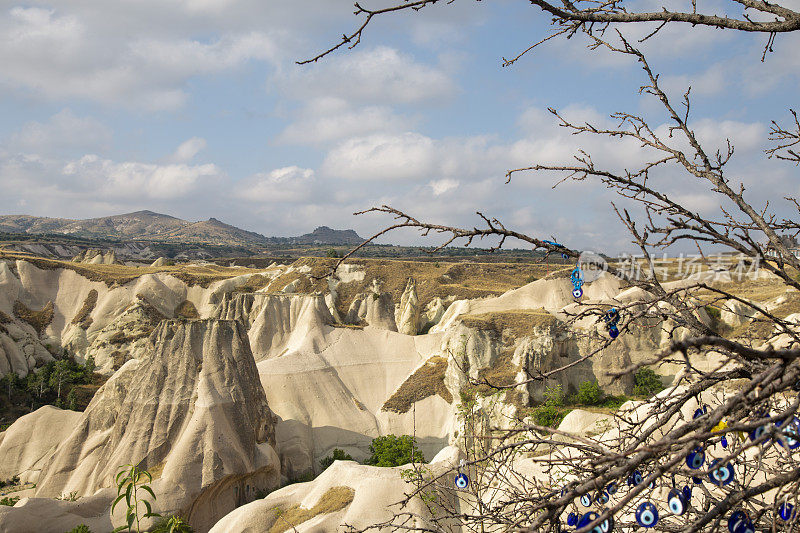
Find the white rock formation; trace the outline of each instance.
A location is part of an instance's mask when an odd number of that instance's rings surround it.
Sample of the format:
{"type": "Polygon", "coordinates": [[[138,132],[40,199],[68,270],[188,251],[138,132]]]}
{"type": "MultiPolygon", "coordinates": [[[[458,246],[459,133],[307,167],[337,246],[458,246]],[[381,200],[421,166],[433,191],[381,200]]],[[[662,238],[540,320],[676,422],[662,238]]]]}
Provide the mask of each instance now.
{"type": "Polygon", "coordinates": [[[407,285],[401,297],[400,303],[395,315],[395,320],[399,332],[408,335],[415,335],[419,332],[420,306],[416,290],[416,282],[413,278],[409,278],[407,285]]]}

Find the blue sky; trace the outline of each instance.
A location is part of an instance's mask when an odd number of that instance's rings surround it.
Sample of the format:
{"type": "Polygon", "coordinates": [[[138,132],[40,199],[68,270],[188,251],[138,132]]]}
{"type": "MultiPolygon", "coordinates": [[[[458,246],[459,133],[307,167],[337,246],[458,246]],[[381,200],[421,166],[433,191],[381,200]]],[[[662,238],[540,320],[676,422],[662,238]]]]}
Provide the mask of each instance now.
{"type": "MultiPolygon", "coordinates": [[[[644,75],[630,59],[587,49],[584,37],[550,42],[506,69],[500,58],[513,56],[548,33],[548,19],[524,0],[460,1],[378,19],[355,50],[342,50],[313,65],[299,66],[293,62],[316,55],[357,24],[350,1],[324,0],[261,1],[257,0],[77,0],[17,2],[1,0],[0,9],[0,163],[0,213],[82,218],[148,209],[195,221],[213,217],[267,235],[298,235],[324,224],[370,235],[389,221],[377,216],[352,217],[353,212],[386,202],[434,222],[472,226],[478,209],[501,219],[510,227],[542,237],[553,235],[569,245],[615,252],[631,248],[609,205],[615,197],[600,185],[586,182],[551,188],[556,176],[525,175],[504,186],[505,170],[538,162],[567,163],[580,146],[593,152],[597,162],[613,168],[631,168],[645,157],[636,145],[568,135],[545,110],[554,106],[575,119],[607,123],[610,112],[628,111],[644,115],[658,126],[667,120],[654,101],[636,94],[644,75]]],[[[737,148],[730,179],[744,183],[754,204],[798,193],[795,167],[763,158],[770,119],[786,120],[788,107],[797,107],[800,38],[779,35],[774,53],[760,63],[765,37],[673,25],[642,46],[666,87],[676,97],[693,85],[693,127],[712,146],[720,146],[728,136],[737,148]]],[[[704,213],[715,214],[722,202],[699,184],[676,172],[660,176],[663,188],[704,213]]],[[[432,243],[405,232],[383,242],[432,243]]],[[[622,28],[631,39],[647,34],[651,27],[622,28]]],[[[732,8],[725,2],[708,2],[707,9],[720,13],[732,8]]],[[[663,4],[646,1],[638,4],[658,8],[663,4]]]]}

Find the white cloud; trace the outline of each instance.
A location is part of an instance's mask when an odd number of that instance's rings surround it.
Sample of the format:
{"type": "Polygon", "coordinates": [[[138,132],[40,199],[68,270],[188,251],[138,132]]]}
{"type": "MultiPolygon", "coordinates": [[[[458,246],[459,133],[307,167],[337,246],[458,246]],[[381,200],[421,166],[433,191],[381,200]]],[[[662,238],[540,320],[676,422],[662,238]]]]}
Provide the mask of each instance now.
{"type": "Polygon", "coordinates": [[[276,169],[266,173],[259,173],[235,183],[233,197],[249,202],[265,202],[269,203],[296,202],[307,200],[311,197],[315,174],[313,170],[294,166],[290,166],[276,169]]]}
{"type": "Polygon", "coordinates": [[[206,140],[198,137],[194,137],[182,143],[169,158],[169,161],[173,163],[188,163],[201,151],[207,146],[206,140]]]}
{"type": "Polygon", "coordinates": [[[18,132],[12,135],[9,140],[9,144],[13,150],[51,153],[66,149],[88,148],[93,149],[106,145],[110,140],[112,136],[110,129],[92,117],[78,117],[69,109],[65,109],[50,117],[46,122],[31,121],[23,125],[18,132]]]}
{"type": "Polygon", "coordinates": [[[454,94],[457,90],[455,84],[443,68],[419,63],[411,56],[388,47],[383,46],[370,49],[355,50],[344,55],[334,56],[323,63],[298,67],[284,77],[280,77],[276,80],[283,86],[286,93],[297,99],[317,98],[324,95],[332,96],[352,102],[386,105],[419,103],[443,99],[454,94]]]}
{"type": "Polygon", "coordinates": [[[184,164],[159,165],[150,163],[130,162],[119,163],[92,155],[86,155],[78,160],[69,162],[64,166],[62,171],[65,176],[74,176],[81,181],[95,183],[99,187],[98,194],[109,198],[136,197],[158,199],[173,199],[183,197],[193,192],[205,184],[219,180],[222,176],[221,170],[214,164],[191,166],[184,164]]]}
{"type": "Polygon", "coordinates": [[[323,164],[323,168],[326,173],[348,180],[390,181],[401,180],[419,180],[430,176],[436,169],[436,149],[434,141],[430,138],[416,133],[406,133],[399,135],[375,135],[350,139],[337,146],[329,152],[323,164]]]}
{"type": "Polygon", "coordinates": [[[304,105],[295,120],[286,127],[276,139],[277,142],[293,144],[321,144],[374,133],[390,133],[404,131],[413,126],[417,121],[395,114],[390,108],[383,106],[370,106],[355,108],[341,98],[328,98],[313,99],[304,105]]]}
{"type": "Polygon", "coordinates": [[[444,179],[440,180],[431,181],[429,184],[433,191],[434,196],[440,196],[446,193],[457,189],[459,185],[459,181],[452,179],[444,179]]]}
{"type": "Polygon", "coordinates": [[[251,60],[274,60],[278,46],[274,35],[257,31],[224,34],[216,40],[202,41],[179,31],[168,32],[163,36],[154,36],[150,28],[138,26],[135,19],[114,34],[112,14],[106,26],[100,18],[111,8],[109,3],[90,16],[73,6],[57,10],[38,7],[16,7],[0,13],[0,81],[11,87],[27,90],[50,99],[59,100],[76,97],[111,104],[118,104],[155,110],[174,109],[183,105],[188,97],[184,86],[191,77],[236,68],[251,60]]]}

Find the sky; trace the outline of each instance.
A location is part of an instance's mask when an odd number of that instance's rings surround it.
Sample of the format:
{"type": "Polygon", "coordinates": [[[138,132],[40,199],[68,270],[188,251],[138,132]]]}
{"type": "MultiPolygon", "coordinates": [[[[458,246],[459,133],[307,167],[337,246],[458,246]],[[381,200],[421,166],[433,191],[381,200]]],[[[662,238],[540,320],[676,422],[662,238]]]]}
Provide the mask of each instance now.
{"type": "MultiPolygon", "coordinates": [[[[506,170],[538,163],[569,164],[579,148],[590,152],[598,166],[619,170],[641,164],[648,157],[636,143],[569,134],[546,110],[552,106],[573,120],[612,126],[609,115],[620,110],[641,115],[666,134],[669,120],[653,98],[637,94],[645,75],[632,59],[589,48],[584,37],[552,40],[505,69],[501,63],[549,34],[549,18],[525,0],[460,0],[378,18],[368,27],[359,46],[338,51],[311,65],[296,65],[331,46],[360,23],[349,0],[86,0],[0,1],[0,213],[73,218],[90,218],[147,209],[194,221],[213,218],[270,236],[301,235],[320,225],[354,229],[367,237],[392,222],[385,216],[352,213],[386,203],[428,222],[471,227],[480,224],[476,210],[498,218],[509,228],[541,238],[555,238],[571,247],[617,253],[633,248],[611,206],[617,196],[597,182],[564,183],[553,189],[559,175],[522,173],[505,185],[506,170]]],[[[759,61],[767,37],[674,25],[641,45],[669,94],[677,99],[692,85],[691,125],[712,152],[729,138],[737,149],[729,169],[731,182],[745,185],[747,199],[760,208],[768,199],[780,215],[787,209],[781,197],[798,194],[797,167],[764,157],[770,121],[788,122],[788,108],[797,107],[800,81],[800,36],[782,34],[765,62],[759,61]]],[[[663,190],[693,209],[714,217],[726,202],[695,179],[674,168],[657,176],[663,190]]],[[[436,240],[405,231],[380,240],[398,244],[436,244],[436,240]]],[[[698,2],[712,12],[734,12],[733,2],[698,2]]],[[[648,34],[652,26],[620,28],[631,40],[648,34]]],[[[387,5],[387,0],[363,0],[365,6],[387,5]]],[[[637,5],[657,9],[663,4],[640,0],[637,5]]]]}

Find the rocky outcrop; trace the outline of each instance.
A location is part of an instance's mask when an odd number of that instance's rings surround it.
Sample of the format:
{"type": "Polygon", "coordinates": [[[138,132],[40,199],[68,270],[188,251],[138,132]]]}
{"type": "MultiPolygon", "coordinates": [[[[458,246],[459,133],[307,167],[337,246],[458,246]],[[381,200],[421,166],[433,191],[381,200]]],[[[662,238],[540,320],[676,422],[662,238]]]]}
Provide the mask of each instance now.
{"type": "Polygon", "coordinates": [[[73,258],[74,263],[75,262],[90,264],[102,264],[107,265],[118,264],[122,264],[117,258],[115,250],[87,249],[73,258]]]}
{"type": "MultiPolygon", "coordinates": [[[[273,447],[275,440],[273,417],[260,382],[244,328],[236,322],[208,320],[204,321],[163,321],[150,339],[150,347],[141,359],[129,361],[100,389],[66,438],[62,438],[50,456],[41,462],[36,497],[52,497],[72,491],[85,496],[112,485],[120,465],[132,463],[149,469],[156,477],[152,485],[157,495],[157,508],[163,512],[178,513],[188,518],[196,531],[205,531],[224,514],[255,497],[256,488],[266,490],[276,486],[280,478],[279,461],[273,447]]],[[[0,458],[7,470],[18,470],[33,461],[8,453],[0,458]]],[[[25,423],[21,420],[8,429],[9,434],[25,423]]],[[[4,515],[0,515],[1,530],[4,515]]]]}
{"type": "Polygon", "coordinates": [[[391,294],[369,291],[357,295],[353,300],[348,311],[346,318],[346,322],[350,324],[365,324],[375,327],[392,331],[397,331],[397,327],[394,316],[394,307],[391,294]]]}
{"type": "Polygon", "coordinates": [[[416,282],[413,278],[409,278],[407,285],[401,297],[399,306],[396,311],[395,316],[395,320],[399,332],[408,335],[415,335],[419,332],[420,309],[420,303],[417,295],[416,286],[416,282]]]}

